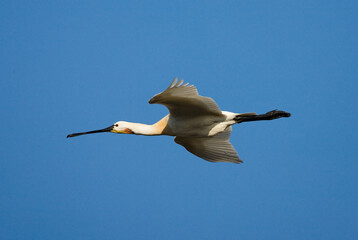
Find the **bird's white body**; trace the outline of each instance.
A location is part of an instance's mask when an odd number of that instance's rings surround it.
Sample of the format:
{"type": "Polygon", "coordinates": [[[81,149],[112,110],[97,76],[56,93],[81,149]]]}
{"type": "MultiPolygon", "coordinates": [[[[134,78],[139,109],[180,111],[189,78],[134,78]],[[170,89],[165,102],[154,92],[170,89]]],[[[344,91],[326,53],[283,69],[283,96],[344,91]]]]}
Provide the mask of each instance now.
{"type": "Polygon", "coordinates": [[[212,116],[214,117],[200,117],[192,118],[189,116],[185,117],[174,117],[169,114],[153,125],[149,125],[140,123],[134,123],[130,122],[120,121],[116,123],[123,128],[124,127],[132,130],[132,133],[138,135],[146,135],[150,136],[159,135],[164,135],[186,137],[207,137],[216,135],[218,133],[222,132],[229,126],[235,124],[234,117],[240,114],[226,111],[222,111],[223,117],[212,116]]]}
{"type": "Polygon", "coordinates": [[[222,111],[222,116],[215,116],[217,115],[209,116],[201,116],[193,117],[189,115],[182,117],[173,117],[169,114],[167,117],[169,118],[168,123],[168,127],[171,131],[171,134],[168,135],[184,137],[208,137],[213,136],[224,131],[228,127],[235,124],[234,117],[239,115],[231,112],[222,111]]]}
{"type": "Polygon", "coordinates": [[[164,135],[175,136],[175,142],[183,146],[190,152],[208,161],[215,162],[228,162],[241,163],[242,161],[229,141],[233,124],[245,121],[270,120],[281,117],[288,117],[290,114],[282,111],[272,111],[262,115],[257,115],[254,113],[245,113],[241,114],[225,111],[221,111],[213,99],[199,95],[197,90],[193,85],[183,84],[183,79],[178,82],[176,78],[166,90],[152,97],[149,101],[151,104],[155,103],[164,105],[168,108],[169,114],[154,124],[150,125],[139,123],[135,123],[120,121],[110,127],[105,129],[87,132],[70,134],[68,137],[72,137],[89,133],[108,132],[132,134],[153,136],[156,135],[164,135]]]}

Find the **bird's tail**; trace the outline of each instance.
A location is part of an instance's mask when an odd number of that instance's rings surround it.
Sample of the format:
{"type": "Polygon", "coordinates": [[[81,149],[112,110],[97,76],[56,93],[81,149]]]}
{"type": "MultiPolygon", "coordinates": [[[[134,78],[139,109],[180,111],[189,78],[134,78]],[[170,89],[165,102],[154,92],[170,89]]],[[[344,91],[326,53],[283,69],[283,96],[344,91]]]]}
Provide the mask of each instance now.
{"type": "Polygon", "coordinates": [[[235,116],[234,120],[238,123],[253,121],[267,120],[271,120],[283,117],[290,117],[291,115],[290,113],[283,111],[275,110],[273,110],[263,114],[247,113],[243,114],[239,114],[235,116]]]}

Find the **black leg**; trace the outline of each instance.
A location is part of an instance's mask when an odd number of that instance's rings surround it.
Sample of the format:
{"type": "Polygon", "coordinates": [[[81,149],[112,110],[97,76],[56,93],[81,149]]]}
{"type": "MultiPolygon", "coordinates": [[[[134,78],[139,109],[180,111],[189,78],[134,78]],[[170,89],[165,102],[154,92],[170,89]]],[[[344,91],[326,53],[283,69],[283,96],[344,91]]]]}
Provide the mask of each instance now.
{"type": "Polygon", "coordinates": [[[247,122],[251,121],[270,120],[277,119],[283,117],[290,117],[291,115],[290,113],[283,111],[276,110],[272,110],[264,114],[255,115],[251,116],[246,116],[238,115],[233,119],[238,123],[247,122]]]}

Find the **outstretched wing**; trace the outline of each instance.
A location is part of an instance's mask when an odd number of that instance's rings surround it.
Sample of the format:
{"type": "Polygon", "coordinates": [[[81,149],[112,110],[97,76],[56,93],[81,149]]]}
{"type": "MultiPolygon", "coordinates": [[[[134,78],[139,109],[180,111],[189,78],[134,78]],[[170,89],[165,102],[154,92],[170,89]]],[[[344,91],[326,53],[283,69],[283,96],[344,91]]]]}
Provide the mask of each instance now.
{"type": "Polygon", "coordinates": [[[164,105],[168,108],[172,116],[193,116],[211,115],[222,116],[221,111],[218,106],[213,99],[208,97],[204,97],[199,95],[197,89],[193,85],[183,84],[182,78],[179,82],[176,77],[174,80],[165,91],[154,96],[149,100],[150,105],[151,104],[155,103],[164,105]]]}
{"type": "Polygon", "coordinates": [[[211,137],[175,137],[175,142],[185,147],[188,151],[197,156],[208,161],[213,162],[231,162],[239,164],[243,162],[239,157],[236,151],[229,141],[231,132],[231,125],[225,129],[226,130],[211,137]]]}

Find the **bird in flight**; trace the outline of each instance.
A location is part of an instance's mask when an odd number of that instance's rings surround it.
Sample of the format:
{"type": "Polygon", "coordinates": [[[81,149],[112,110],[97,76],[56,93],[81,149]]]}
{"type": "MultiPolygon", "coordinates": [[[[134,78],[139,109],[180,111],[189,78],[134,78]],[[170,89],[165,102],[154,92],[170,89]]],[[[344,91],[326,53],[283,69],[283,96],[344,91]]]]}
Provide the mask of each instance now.
{"type": "Polygon", "coordinates": [[[232,145],[229,141],[232,129],[232,125],[244,122],[264,120],[271,120],[283,117],[290,117],[290,113],[283,111],[273,110],[264,114],[248,113],[235,113],[221,110],[213,99],[208,97],[200,96],[196,88],[192,85],[184,84],[182,78],[179,82],[176,77],[166,90],[152,97],[149,101],[150,104],[161,104],[168,108],[169,114],[157,122],[151,125],[121,121],[117,122],[109,127],[99,130],[68,134],[67,138],[88,134],[106,132],[154,136],[155,135],[164,135],[175,136],[174,141],[184,147],[193,154],[205,160],[212,162],[224,162],[241,163],[243,162],[232,145]]]}

